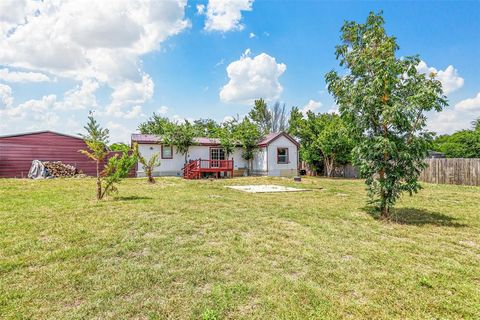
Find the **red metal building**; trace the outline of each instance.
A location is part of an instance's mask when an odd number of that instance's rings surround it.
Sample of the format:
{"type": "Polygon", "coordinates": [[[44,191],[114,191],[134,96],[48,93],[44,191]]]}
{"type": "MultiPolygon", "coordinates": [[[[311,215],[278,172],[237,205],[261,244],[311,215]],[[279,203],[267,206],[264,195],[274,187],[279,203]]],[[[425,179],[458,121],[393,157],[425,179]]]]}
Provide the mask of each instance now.
{"type": "Polygon", "coordinates": [[[73,165],[80,171],[88,175],[96,175],[96,169],[95,162],[77,151],[81,149],[88,149],[82,138],[49,131],[42,131],[40,132],[27,133],[5,136],[0,136],[0,177],[19,178],[26,177],[30,168],[31,162],[35,159],[43,161],[60,161],[64,163],[73,165]]]}

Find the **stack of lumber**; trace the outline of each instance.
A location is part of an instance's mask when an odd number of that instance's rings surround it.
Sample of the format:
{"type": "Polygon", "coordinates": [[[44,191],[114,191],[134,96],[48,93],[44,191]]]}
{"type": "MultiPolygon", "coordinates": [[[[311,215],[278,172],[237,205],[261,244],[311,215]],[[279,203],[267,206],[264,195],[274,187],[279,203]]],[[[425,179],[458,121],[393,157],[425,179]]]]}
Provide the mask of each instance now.
{"type": "Polygon", "coordinates": [[[74,177],[77,171],[75,167],[71,165],[62,163],[61,161],[47,161],[42,163],[45,167],[53,177],[74,177]]]}

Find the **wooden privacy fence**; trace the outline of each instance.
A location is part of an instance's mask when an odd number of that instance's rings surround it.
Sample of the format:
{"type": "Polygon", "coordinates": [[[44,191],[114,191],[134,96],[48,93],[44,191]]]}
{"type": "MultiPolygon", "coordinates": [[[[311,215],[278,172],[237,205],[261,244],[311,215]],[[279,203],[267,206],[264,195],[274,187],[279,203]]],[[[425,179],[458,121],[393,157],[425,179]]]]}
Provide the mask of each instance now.
{"type": "Polygon", "coordinates": [[[427,159],[425,160],[428,166],[420,175],[420,180],[429,183],[450,184],[465,185],[480,186],[480,159],[454,158],[447,159],[427,159]]]}
{"type": "MultiPolygon", "coordinates": [[[[431,183],[480,186],[480,159],[456,158],[434,158],[425,160],[428,166],[421,174],[419,179],[424,182],[431,183]]],[[[334,177],[353,178],[359,178],[359,174],[358,169],[349,164],[335,167],[334,177]]]]}

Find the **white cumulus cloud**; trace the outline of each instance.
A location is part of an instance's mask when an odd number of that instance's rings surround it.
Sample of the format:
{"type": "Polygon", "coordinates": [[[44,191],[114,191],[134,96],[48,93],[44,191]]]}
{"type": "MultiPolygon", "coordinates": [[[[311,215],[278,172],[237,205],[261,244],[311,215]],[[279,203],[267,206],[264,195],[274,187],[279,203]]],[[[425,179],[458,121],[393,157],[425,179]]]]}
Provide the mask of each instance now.
{"type": "Polygon", "coordinates": [[[429,117],[428,126],[429,129],[440,133],[451,133],[458,130],[469,128],[471,127],[471,122],[479,117],[480,117],[480,91],[472,98],[468,98],[460,101],[451,108],[446,109],[438,113],[430,113],[429,117]]]}
{"type": "Polygon", "coordinates": [[[308,102],[301,110],[302,113],[305,114],[309,111],[311,111],[313,112],[318,109],[322,106],[322,103],[318,101],[315,101],[311,99],[308,102]]]}
{"type": "Polygon", "coordinates": [[[141,115],[141,106],[138,105],[150,100],[153,95],[154,89],[154,84],[150,76],[146,74],[144,74],[140,82],[127,81],[114,88],[114,92],[112,94],[112,100],[105,110],[106,115],[118,117],[131,118],[141,115]],[[129,111],[124,111],[124,109],[130,106],[134,107],[129,111]]]}
{"type": "Polygon", "coordinates": [[[7,85],[1,84],[0,85],[0,107],[9,107],[12,105],[13,101],[13,96],[11,87],[7,85]]]}
{"type": "Polygon", "coordinates": [[[0,80],[7,82],[15,82],[19,83],[32,82],[44,82],[51,81],[51,79],[46,75],[42,73],[32,72],[23,72],[11,71],[7,68],[2,68],[4,69],[0,69],[0,80]]]}
{"type": "Polygon", "coordinates": [[[455,105],[455,109],[459,111],[480,111],[480,91],[475,97],[466,99],[459,102],[455,105]]]}
{"type": "Polygon", "coordinates": [[[167,113],[169,109],[167,106],[161,106],[157,111],[157,113],[162,115],[167,113]]]}
{"type": "MultiPolygon", "coordinates": [[[[137,70],[139,55],[158,49],[161,42],[167,38],[180,32],[190,24],[184,17],[185,0],[154,1],[148,2],[137,0],[98,1],[94,0],[68,1],[29,1],[15,1],[14,16],[0,14],[1,27],[0,40],[0,64],[10,66],[42,71],[79,80],[86,78],[95,78],[106,81],[120,80],[131,74],[123,72],[123,63],[128,62],[127,67],[135,66],[137,70]]],[[[0,12],[8,12],[11,2],[2,0],[0,12]]]]}
{"type": "MultiPolygon", "coordinates": [[[[150,76],[143,71],[141,57],[148,53],[159,49],[162,42],[189,27],[190,23],[185,17],[186,0],[164,0],[160,1],[128,0],[103,1],[87,0],[38,1],[34,0],[0,0],[0,65],[5,68],[0,69],[0,80],[6,82],[33,82],[48,81],[53,77],[78,81],[79,85],[65,92],[60,100],[55,94],[29,100],[22,104],[14,106],[11,92],[2,87],[0,97],[2,104],[7,107],[0,114],[8,120],[14,117],[24,117],[25,123],[37,120],[33,115],[35,110],[53,114],[78,109],[97,110],[100,116],[104,115],[127,118],[134,118],[142,115],[140,105],[153,96],[154,84],[150,76]],[[112,89],[111,102],[107,105],[99,106],[95,93],[102,87],[112,89]]],[[[51,116],[46,121],[52,124],[55,117],[51,116]]],[[[13,123],[9,125],[12,130],[17,129],[13,123]]]]}
{"type": "Polygon", "coordinates": [[[436,74],[435,78],[441,82],[445,95],[455,91],[463,86],[464,82],[464,79],[458,75],[458,70],[451,65],[450,65],[444,70],[438,70],[433,67],[429,67],[423,60],[417,65],[417,70],[422,73],[429,75],[432,73],[436,74]]]}
{"type": "Polygon", "coordinates": [[[237,102],[250,103],[255,99],[262,98],[269,100],[278,98],[284,89],[279,82],[279,78],[286,70],[286,65],[283,63],[277,63],[275,58],[265,53],[261,53],[253,58],[249,56],[251,50],[247,49],[240,59],[229,64],[226,69],[229,81],[220,91],[220,99],[225,102],[237,102]]]}
{"type": "Polygon", "coordinates": [[[97,109],[98,106],[95,94],[96,91],[99,87],[99,83],[91,79],[87,79],[82,82],[82,84],[73,89],[69,90],[65,92],[63,101],[54,105],[58,109],[71,110],[80,109],[87,109],[92,110],[97,109]]]}
{"type": "Polygon", "coordinates": [[[225,32],[235,30],[241,30],[245,27],[241,23],[242,15],[242,11],[251,11],[252,9],[253,0],[209,0],[206,10],[204,6],[202,5],[197,6],[197,13],[206,15],[205,30],[210,31],[216,31],[225,32]]]}

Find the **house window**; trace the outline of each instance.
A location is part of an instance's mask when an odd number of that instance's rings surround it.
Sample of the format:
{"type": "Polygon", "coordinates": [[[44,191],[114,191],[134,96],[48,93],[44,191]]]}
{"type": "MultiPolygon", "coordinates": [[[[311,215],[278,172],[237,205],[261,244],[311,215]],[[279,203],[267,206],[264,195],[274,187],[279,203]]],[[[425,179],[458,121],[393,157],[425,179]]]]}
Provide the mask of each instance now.
{"type": "Polygon", "coordinates": [[[225,154],[224,149],[220,148],[210,148],[210,154],[211,166],[214,167],[221,167],[221,161],[218,160],[225,160],[225,154]]]}
{"type": "Polygon", "coordinates": [[[173,157],[173,150],[172,146],[161,145],[161,158],[164,159],[172,159],[173,157]]]}
{"type": "Polygon", "coordinates": [[[288,148],[277,148],[277,164],[287,164],[288,162],[288,148]]]}

